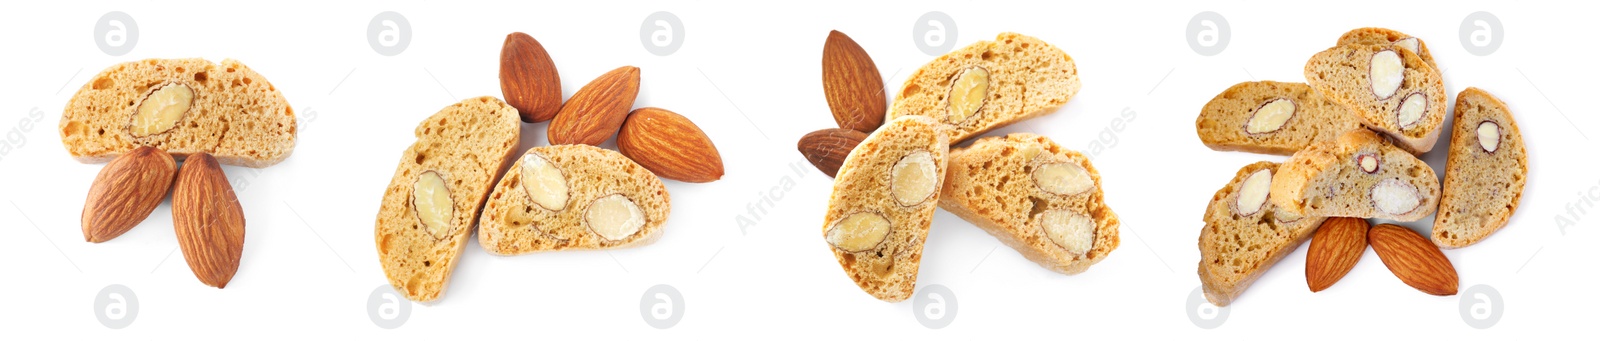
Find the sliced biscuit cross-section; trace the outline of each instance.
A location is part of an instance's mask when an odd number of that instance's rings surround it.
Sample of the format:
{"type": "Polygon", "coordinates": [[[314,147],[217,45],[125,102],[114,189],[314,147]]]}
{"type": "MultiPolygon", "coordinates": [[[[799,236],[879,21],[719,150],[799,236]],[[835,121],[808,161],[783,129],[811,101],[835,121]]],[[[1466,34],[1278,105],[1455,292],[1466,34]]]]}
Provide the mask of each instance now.
{"type": "Polygon", "coordinates": [[[1346,133],[1335,141],[1317,144],[1299,152],[1283,163],[1272,181],[1271,200],[1281,211],[1303,216],[1329,216],[1388,219],[1408,222],[1419,220],[1433,213],[1438,206],[1440,193],[1439,181],[1431,167],[1419,159],[1367,129],[1357,129],[1346,133]]]}
{"type": "Polygon", "coordinates": [[[1198,270],[1206,298],[1215,305],[1226,306],[1235,299],[1268,269],[1305,241],[1325,218],[1319,217],[1307,217],[1285,212],[1272,202],[1269,188],[1275,185],[1274,173],[1281,170],[1279,164],[1263,161],[1242,167],[1233,179],[1213,196],[1206,210],[1204,218],[1205,225],[1199,237],[1199,248],[1202,256],[1198,270]]]}
{"type": "Polygon", "coordinates": [[[1269,81],[1238,83],[1215,97],[1204,106],[1196,121],[1196,130],[1203,143],[1212,149],[1224,151],[1241,151],[1281,155],[1290,155],[1316,142],[1333,140],[1342,132],[1362,127],[1361,121],[1342,105],[1328,100],[1306,84],[1269,81]]]}
{"type": "Polygon", "coordinates": [[[384,194],[376,223],[375,235],[379,257],[386,275],[396,290],[413,301],[433,301],[445,291],[451,273],[472,232],[484,200],[504,166],[509,163],[519,140],[520,129],[518,111],[494,97],[477,97],[468,99],[444,108],[419,124],[415,130],[416,140],[404,153],[391,181],[384,194]]]}
{"type": "Polygon", "coordinates": [[[1074,60],[1062,50],[1037,38],[1014,33],[1001,33],[992,41],[982,41],[946,54],[924,65],[909,77],[896,95],[888,114],[889,119],[905,116],[922,116],[932,118],[947,127],[950,143],[956,143],[1005,125],[1046,114],[1065,103],[1078,92],[1080,85],[1074,60]]]}
{"type": "Polygon", "coordinates": [[[495,187],[480,219],[479,243],[490,253],[505,255],[573,249],[604,249],[628,247],[647,244],[658,239],[670,211],[669,194],[659,178],[649,171],[618,152],[587,145],[559,145],[532,148],[518,160],[495,187]]]}
{"type": "Polygon", "coordinates": [[[1099,174],[1084,155],[1064,148],[1044,136],[1017,132],[1008,136],[981,138],[968,147],[951,151],[947,179],[940,197],[941,207],[979,227],[1031,260],[1050,270],[1066,274],[1079,274],[1101,260],[1118,246],[1120,221],[1115,213],[1105,204],[1099,174]]]}
{"type": "Polygon", "coordinates": [[[822,230],[824,238],[848,276],[864,291],[881,300],[896,302],[910,297],[914,289],[924,243],[939,197],[939,191],[944,181],[949,142],[947,134],[940,123],[926,117],[910,116],[892,120],[870,135],[849,153],[837,174],[822,230]]]}
{"type": "Polygon", "coordinates": [[[1347,32],[1340,37],[1336,45],[1364,44],[1377,45],[1390,45],[1404,49],[1416,54],[1431,67],[1438,68],[1425,42],[1418,38],[1388,28],[1366,27],[1352,30],[1347,32]]]}
{"type": "Polygon", "coordinates": [[[180,161],[191,154],[208,153],[222,164],[261,168],[275,164],[290,156],[295,145],[297,122],[292,108],[282,94],[262,76],[240,62],[231,59],[216,63],[197,58],[187,59],[151,59],[114,65],[96,75],[70,99],[61,116],[58,131],[65,149],[80,162],[105,162],[141,146],[149,146],[164,150],[180,161]]]}
{"type": "Polygon", "coordinates": [[[1353,44],[1339,46],[1317,53],[1307,62],[1304,71],[1308,84],[1330,100],[1344,105],[1368,127],[1395,138],[1397,145],[1417,155],[1431,150],[1437,141],[1445,116],[1446,96],[1440,73],[1411,51],[1390,45],[1353,44]]]}
{"type": "Polygon", "coordinates": [[[1469,88],[1458,94],[1454,112],[1453,134],[1439,208],[1432,231],[1432,241],[1441,247],[1454,248],[1469,246],[1487,237],[1505,225],[1518,206],[1525,186],[1528,169],[1527,152],[1518,127],[1508,107],[1494,96],[1478,88],[1469,88]]]}

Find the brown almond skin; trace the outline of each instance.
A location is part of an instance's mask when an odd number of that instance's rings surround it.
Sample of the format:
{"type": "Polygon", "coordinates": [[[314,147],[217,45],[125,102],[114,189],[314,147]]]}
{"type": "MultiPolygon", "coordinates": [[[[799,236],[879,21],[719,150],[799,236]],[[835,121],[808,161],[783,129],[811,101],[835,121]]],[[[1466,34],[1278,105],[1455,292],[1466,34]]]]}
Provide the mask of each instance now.
{"type": "Polygon", "coordinates": [[[804,135],[799,141],[797,147],[800,153],[817,168],[830,177],[835,177],[844,160],[853,149],[857,145],[867,138],[868,134],[860,131],[838,128],[830,128],[816,131],[804,135]]]}
{"type": "Polygon", "coordinates": [[[96,243],[110,240],[130,230],[148,217],[167,195],[177,169],[175,161],[168,153],[154,147],[142,146],[120,156],[109,162],[99,173],[92,184],[82,212],[81,227],[86,241],[96,243]]]}
{"type": "Polygon", "coordinates": [[[1337,282],[1350,271],[1361,258],[1368,245],[1367,236],[1370,226],[1366,219],[1346,217],[1333,217],[1325,220],[1314,234],[1308,251],[1305,271],[1308,287],[1313,292],[1320,292],[1337,282]]]}
{"type": "Polygon", "coordinates": [[[1406,284],[1426,293],[1441,296],[1457,295],[1459,279],[1453,266],[1439,248],[1426,238],[1407,228],[1391,224],[1382,224],[1371,228],[1368,234],[1369,242],[1386,267],[1406,284]]]}
{"type": "Polygon", "coordinates": [[[702,183],[718,180],[725,173],[719,152],[705,133],[685,117],[664,109],[648,107],[638,109],[629,114],[618,135],[617,143],[619,152],[663,178],[685,182],[702,183]]]}
{"type": "Polygon", "coordinates": [[[887,100],[882,79],[877,67],[865,50],[845,34],[836,30],[831,31],[825,43],[822,61],[823,85],[827,101],[838,126],[842,128],[865,132],[872,132],[881,125],[887,112],[887,100]]]}
{"type": "Polygon", "coordinates": [[[638,94],[640,71],[638,67],[624,66],[603,74],[580,89],[565,103],[550,124],[547,136],[549,143],[553,145],[566,144],[585,144],[597,146],[617,133],[626,118],[638,94]]]}
{"type": "Polygon", "coordinates": [[[532,37],[522,32],[515,32],[507,35],[500,56],[500,82],[504,99],[508,104],[517,109],[522,120],[529,123],[548,121],[555,117],[562,105],[561,97],[562,93],[561,84],[556,68],[550,56],[539,42],[532,37]]]}
{"type": "Polygon", "coordinates": [[[204,284],[223,289],[239,268],[245,232],[245,219],[240,205],[222,170],[213,157],[202,152],[188,156],[173,186],[173,221],[179,244],[185,259],[195,276],[204,284]]]}

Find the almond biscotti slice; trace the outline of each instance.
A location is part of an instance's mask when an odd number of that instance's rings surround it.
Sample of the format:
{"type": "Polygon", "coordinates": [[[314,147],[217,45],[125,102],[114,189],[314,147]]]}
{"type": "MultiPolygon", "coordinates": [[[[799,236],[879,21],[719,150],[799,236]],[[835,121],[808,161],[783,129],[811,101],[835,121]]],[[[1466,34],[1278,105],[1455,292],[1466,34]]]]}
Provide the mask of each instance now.
{"type": "Polygon", "coordinates": [[[946,171],[949,140],[942,124],[926,117],[909,116],[891,120],[866,138],[849,153],[837,174],[822,230],[824,239],[849,277],[864,291],[880,300],[898,302],[910,297],[913,293],[925,239],[939,199],[939,193],[946,171]]]}
{"type": "Polygon", "coordinates": [[[1315,216],[1307,217],[1285,212],[1268,199],[1275,184],[1275,172],[1283,169],[1276,163],[1262,161],[1242,167],[1230,182],[1215,193],[1207,207],[1204,218],[1205,225],[1199,237],[1199,248],[1202,258],[1198,266],[1198,272],[1206,298],[1214,305],[1227,306],[1267,270],[1309,238],[1325,218],[1315,216]]]}
{"type": "Polygon", "coordinates": [[[114,65],[96,75],[70,99],[59,121],[59,132],[65,149],[80,162],[105,162],[141,146],[156,147],[181,160],[193,153],[207,153],[223,164],[260,168],[278,163],[291,155],[296,139],[296,119],[292,108],[280,92],[262,76],[239,62],[229,59],[218,64],[202,59],[151,59],[114,65]]]}
{"type": "Polygon", "coordinates": [[[1432,231],[1432,241],[1441,247],[1456,248],[1472,245],[1485,238],[1505,225],[1518,206],[1525,186],[1528,172],[1527,152],[1518,127],[1508,107],[1496,97],[1481,89],[1469,87],[1457,95],[1454,113],[1453,134],[1439,208],[1432,231]]]}
{"type": "Polygon", "coordinates": [[[510,162],[519,141],[520,119],[515,109],[492,96],[467,99],[444,108],[415,127],[416,142],[406,149],[384,194],[375,225],[376,246],[383,269],[392,286],[413,301],[431,301],[437,299],[446,288],[451,273],[468,241],[483,203],[500,172],[510,162]]]}
{"type": "Polygon", "coordinates": [[[895,99],[888,115],[890,119],[903,116],[924,116],[947,125],[950,143],[957,143],[991,130],[1019,121],[1047,114],[1065,103],[1079,91],[1080,85],[1074,60],[1060,49],[1036,38],[1015,33],[1001,33],[992,41],[981,41],[944,55],[928,63],[908,77],[895,99]]]}
{"type": "Polygon", "coordinates": [[[1215,97],[1204,106],[1196,121],[1197,133],[1204,144],[1213,150],[1226,151],[1238,151],[1282,155],[1290,155],[1316,142],[1333,140],[1342,132],[1362,127],[1361,121],[1340,104],[1329,101],[1306,84],[1269,81],[1255,81],[1236,84],[1215,97]]]}
{"type": "Polygon", "coordinates": [[[1405,49],[1416,54],[1431,67],[1437,69],[1436,64],[1426,44],[1420,39],[1392,29],[1373,27],[1366,27],[1352,30],[1347,32],[1340,37],[1336,45],[1362,44],[1385,45],[1390,45],[1405,49]]]}
{"type": "Polygon", "coordinates": [[[1357,129],[1341,135],[1337,140],[1313,145],[1289,158],[1278,170],[1273,179],[1270,198],[1280,211],[1301,216],[1316,216],[1378,218],[1408,222],[1421,219],[1433,213],[1438,206],[1440,194],[1439,180],[1429,165],[1369,130],[1357,129]]]}
{"type": "Polygon", "coordinates": [[[1417,155],[1430,151],[1437,141],[1445,116],[1446,96],[1440,73],[1415,54],[1402,48],[1383,45],[1354,44],[1338,46],[1318,53],[1307,62],[1304,71],[1308,83],[1321,94],[1333,101],[1344,105],[1368,127],[1393,137],[1397,145],[1417,155]]]}
{"type": "Polygon", "coordinates": [[[1081,273],[1104,258],[1119,245],[1119,218],[1105,203],[1099,173],[1084,155],[1064,148],[1044,136],[1025,133],[1017,133],[979,139],[969,147],[951,151],[946,180],[939,197],[939,206],[984,230],[1027,258],[1050,270],[1070,275],[1081,273]]]}
{"type": "Polygon", "coordinates": [[[618,152],[587,145],[556,145],[529,149],[511,168],[495,187],[479,221],[479,242],[486,251],[500,255],[513,255],[542,251],[621,248],[647,244],[659,239],[670,210],[669,195],[664,185],[653,173],[618,152]]]}

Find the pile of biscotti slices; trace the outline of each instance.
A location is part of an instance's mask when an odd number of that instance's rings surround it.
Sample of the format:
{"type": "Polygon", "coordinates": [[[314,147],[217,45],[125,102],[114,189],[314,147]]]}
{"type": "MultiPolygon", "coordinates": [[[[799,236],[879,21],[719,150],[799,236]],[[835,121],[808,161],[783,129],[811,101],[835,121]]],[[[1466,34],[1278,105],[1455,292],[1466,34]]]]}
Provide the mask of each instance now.
{"type": "Polygon", "coordinates": [[[244,247],[245,217],[239,201],[219,164],[263,168],[285,160],[295,147],[297,122],[293,110],[280,92],[261,75],[231,58],[218,63],[198,58],[185,59],[151,59],[117,64],[105,69],[77,91],[63,110],[58,129],[65,149],[80,162],[108,162],[92,183],[82,212],[81,226],[86,242],[101,243],[117,237],[143,222],[171,192],[173,225],[184,258],[194,275],[205,285],[223,289],[238,271],[244,247]],[[184,159],[181,170],[175,161],[184,159]]]}
{"type": "Polygon", "coordinates": [[[1305,269],[1309,289],[1316,293],[1334,284],[1356,264],[1369,243],[1389,270],[1409,286],[1433,295],[1455,295],[1458,284],[1457,272],[1439,248],[1459,248],[1477,243],[1505,225],[1518,205],[1527,177],[1527,152],[1508,106],[1484,90],[1470,87],[1455,96],[1452,133],[1443,183],[1418,156],[1433,149],[1445,124],[1446,94],[1440,73],[1425,42],[1415,37],[1384,28],[1361,28],[1345,33],[1334,47],[1315,54],[1305,65],[1306,83],[1244,82],[1229,88],[1206,104],[1196,121],[1197,134],[1208,147],[1222,151],[1242,151],[1290,156],[1282,163],[1262,161],[1242,167],[1233,179],[1210,199],[1199,240],[1201,258],[1198,271],[1207,299],[1218,307],[1231,303],[1259,276],[1308,238],[1312,240],[1305,269]],[[1411,222],[1436,214],[1430,240],[1408,228],[1391,224],[1369,225],[1367,218],[1411,222]]]}
{"type": "Polygon", "coordinates": [[[823,51],[823,87],[838,128],[823,129],[801,137],[797,148],[812,163],[835,180],[821,234],[849,278],[865,292],[883,301],[900,302],[913,294],[924,242],[937,206],[945,209],[976,225],[1044,268],[1067,274],[1081,273],[1117,248],[1119,219],[1105,203],[1099,174],[1083,154],[1064,148],[1044,136],[1022,133],[978,139],[968,147],[951,149],[952,145],[1008,124],[1050,113],[1074,96],[1080,87],[1074,60],[1063,51],[1036,38],[1013,33],[1001,33],[992,41],[982,41],[941,56],[912,74],[896,94],[892,109],[886,106],[882,81],[872,60],[859,45],[841,32],[832,31],[823,51]]]}
{"type": "Polygon", "coordinates": [[[406,149],[384,194],[375,229],[376,247],[384,271],[394,289],[414,301],[433,301],[442,294],[472,231],[477,230],[481,247],[495,255],[514,255],[544,251],[621,248],[649,244],[660,237],[671,207],[668,192],[658,177],[687,182],[711,182],[724,174],[720,155],[705,133],[683,116],[660,108],[631,108],[639,90],[639,69],[628,65],[611,71],[586,84],[563,103],[561,85],[552,59],[539,42],[521,32],[507,35],[500,56],[500,80],[505,101],[489,96],[471,98],[444,108],[415,127],[416,142],[406,149]],[[550,121],[547,135],[550,146],[534,147],[515,158],[523,122],[533,123],[550,121]],[[596,147],[616,135],[618,152],[596,147]]]}

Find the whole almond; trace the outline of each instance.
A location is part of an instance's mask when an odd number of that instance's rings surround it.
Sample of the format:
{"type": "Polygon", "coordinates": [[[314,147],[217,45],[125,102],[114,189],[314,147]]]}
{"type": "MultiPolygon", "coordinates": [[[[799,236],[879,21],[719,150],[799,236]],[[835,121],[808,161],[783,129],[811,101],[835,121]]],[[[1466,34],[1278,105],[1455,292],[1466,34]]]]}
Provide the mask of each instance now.
{"type": "Polygon", "coordinates": [[[823,84],[825,95],[833,116],[840,128],[869,132],[873,131],[882,124],[887,111],[887,101],[882,80],[878,70],[871,58],[857,43],[840,31],[831,31],[825,43],[822,60],[823,84]]]}
{"type": "Polygon", "coordinates": [[[112,239],[130,230],[148,217],[167,195],[177,169],[175,161],[168,153],[154,147],[144,146],[135,149],[112,160],[101,170],[91,185],[81,216],[82,231],[87,242],[99,243],[112,239]]]}
{"type": "Polygon", "coordinates": [[[203,153],[189,155],[181,169],[173,186],[173,221],[180,248],[191,270],[200,281],[209,286],[223,288],[231,279],[239,267],[245,232],[245,220],[242,209],[222,170],[211,155],[203,153]]]}
{"type": "Polygon", "coordinates": [[[1307,254],[1305,271],[1307,283],[1312,292],[1322,291],[1337,282],[1351,270],[1359,260],[1367,247],[1367,235],[1370,225],[1364,218],[1334,217],[1325,220],[1314,234],[1307,254]]]}
{"type": "Polygon", "coordinates": [[[500,83],[505,101],[518,110],[522,120],[531,123],[551,120],[558,112],[562,105],[561,97],[562,93],[560,80],[557,71],[549,55],[539,42],[532,37],[522,32],[515,32],[507,35],[500,56],[500,83]]]}
{"type": "Polygon", "coordinates": [[[585,144],[597,146],[615,135],[625,120],[637,96],[639,88],[639,68],[631,66],[624,66],[603,74],[580,89],[565,103],[550,124],[547,136],[549,143],[553,145],[566,144],[585,144]]]}
{"type": "Polygon", "coordinates": [[[1453,266],[1437,246],[1432,243],[1426,238],[1407,228],[1390,224],[1382,224],[1371,228],[1367,236],[1371,246],[1389,270],[1405,283],[1423,292],[1434,295],[1445,296],[1457,294],[1459,279],[1453,266]]]}
{"type": "Polygon", "coordinates": [[[629,114],[618,135],[617,146],[621,153],[663,178],[687,182],[709,182],[717,180],[725,173],[720,154],[705,133],[685,117],[664,109],[647,107],[638,109],[629,114]]]}
{"type": "Polygon", "coordinates": [[[854,130],[838,128],[831,128],[815,131],[804,135],[799,141],[797,146],[800,153],[818,169],[829,176],[834,177],[845,159],[852,150],[868,136],[866,133],[854,130]]]}

